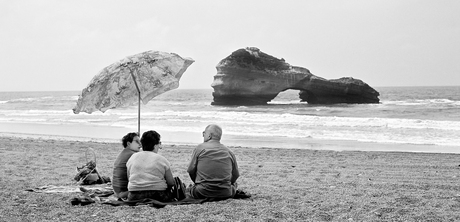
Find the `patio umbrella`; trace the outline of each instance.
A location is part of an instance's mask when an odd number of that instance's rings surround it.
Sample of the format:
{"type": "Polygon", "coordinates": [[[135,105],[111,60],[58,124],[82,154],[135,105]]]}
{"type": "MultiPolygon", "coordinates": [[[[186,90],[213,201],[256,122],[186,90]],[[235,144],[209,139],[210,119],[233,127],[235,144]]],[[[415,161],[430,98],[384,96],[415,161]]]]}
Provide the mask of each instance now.
{"type": "Polygon", "coordinates": [[[178,88],[181,76],[194,61],[192,58],[183,58],[177,54],[157,51],[148,51],[127,57],[106,67],[97,74],[90,82],[87,87],[83,89],[73,110],[75,114],[82,112],[91,113],[98,110],[104,112],[109,109],[120,107],[126,107],[138,103],[138,132],[140,135],[140,108],[141,100],[145,105],[154,97],[170,90],[178,88]]]}

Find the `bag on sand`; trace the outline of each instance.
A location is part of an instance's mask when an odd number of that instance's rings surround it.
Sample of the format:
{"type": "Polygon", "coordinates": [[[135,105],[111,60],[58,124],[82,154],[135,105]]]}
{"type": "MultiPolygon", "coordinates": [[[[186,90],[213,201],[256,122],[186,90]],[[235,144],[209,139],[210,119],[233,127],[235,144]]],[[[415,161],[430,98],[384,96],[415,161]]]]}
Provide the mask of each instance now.
{"type": "Polygon", "coordinates": [[[86,157],[87,163],[81,167],[77,167],[77,173],[74,177],[74,180],[83,185],[100,184],[106,183],[110,182],[110,178],[105,176],[101,176],[97,170],[96,167],[96,156],[94,150],[90,148],[88,148],[86,152],[86,157]]]}
{"type": "Polygon", "coordinates": [[[172,194],[172,198],[176,200],[177,201],[185,199],[186,195],[185,196],[185,191],[186,187],[184,183],[181,181],[179,177],[174,177],[174,180],[175,184],[172,188],[171,191],[173,195],[172,194]]]}

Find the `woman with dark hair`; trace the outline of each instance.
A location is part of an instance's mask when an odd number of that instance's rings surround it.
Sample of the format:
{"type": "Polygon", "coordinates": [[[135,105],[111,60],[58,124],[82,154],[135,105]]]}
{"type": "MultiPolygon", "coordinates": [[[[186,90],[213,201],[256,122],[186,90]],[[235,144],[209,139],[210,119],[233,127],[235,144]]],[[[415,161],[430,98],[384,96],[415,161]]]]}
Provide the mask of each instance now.
{"type": "Polygon", "coordinates": [[[113,173],[112,184],[114,191],[118,198],[125,199],[128,197],[128,182],[127,169],[126,164],[128,160],[132,155],[140,150],[141,144],[139,138],[139,134],[132,132],[125,135],[122,139],[122,144],[124,148],[120,153],[114,163],[113,173]]]}
{"type": "Polygon", "coordinates": [[[133,154],[126,164],[127,168],[127,172],[129,180],[128,187],[129,192],[128,197],[128,201],[139,200],[149,198],[165,202],[170,201],[173,199],[172,193],[170,191],[171,187],[175,184],[170,167],[169,161],[164,157],[158,154],[159,149],[162,149],[161,142],[161,136],[155,131],[147,131],[142,136],[141,140],[143,151],[133,154]]]}

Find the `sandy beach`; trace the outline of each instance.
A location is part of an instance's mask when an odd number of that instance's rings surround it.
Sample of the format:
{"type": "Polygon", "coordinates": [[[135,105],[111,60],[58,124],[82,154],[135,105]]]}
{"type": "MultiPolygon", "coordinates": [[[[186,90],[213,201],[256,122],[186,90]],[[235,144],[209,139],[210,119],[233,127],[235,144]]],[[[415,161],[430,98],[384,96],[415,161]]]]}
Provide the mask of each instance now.
{"type": "MultiPolygon", "coordinates": [[[[47,194],[26,192],[25,189],[49,185],[69,185],[74,183],[75,168],[85,163],[85,152],[87,148],[93,148],[97,156],[97,168],[102,175],[111,177],[113,163],[122,146],[118,143],[56,140],[35,138],[0,137],[0,157],[3,169],[0,183],[2,187],[0,221],[87,220],[129,221],[135,219],[142,221],[154,220],[231,221],[427,221],[453,221],[460,220],[460,194],[459,173],[460,155],[444,153],[390,152],[341,151],[302,149],[284,149],[233,147],[228,144],[236,155],[242,175],[238,181],[240,188],[252,194],[251,200],[232,200],[194,205],[168,206],[162,209],[143,207],[116,207],[94,204],[83,207],[70,205],[69,199],[76,194],[47,194]]],[[[178,176],[187,184],[191,182],[186,173],[186,169],[193,146],[165,145],[161,152],[171,163],[174,176],[178,176]]]]}

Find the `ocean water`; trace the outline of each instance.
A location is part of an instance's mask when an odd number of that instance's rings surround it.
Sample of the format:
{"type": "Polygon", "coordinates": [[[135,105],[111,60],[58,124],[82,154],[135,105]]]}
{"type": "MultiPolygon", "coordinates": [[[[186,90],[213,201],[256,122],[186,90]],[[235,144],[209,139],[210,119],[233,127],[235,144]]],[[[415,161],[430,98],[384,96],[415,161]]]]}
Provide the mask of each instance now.
{"type": "MultiPolygon", "coordinates": [[[[298,91],[290,90],[281,93],[267,105],[261,106],[211,106],[212,96],[212,89],[176,89],[156,97],[147,104],[141,106],[141,129],[153,129],[158,131],[194,133],[202,132],[205,126],[215,122],[223,127],[225,135],[263,138],[281,138],[287,141],[291,139],[353,141],[380,143],[445,146],[460,148],[460,86],[450,86],[448,87],[374,87],[380,94],[380,104],[358,104],[312,105],[301,103],[298,97],[298,91]]],[[[99,112],[74,114],[72,110],[78,98],[79,91],[65,91],[63,92],[0,92],[0,124],[37,124],[73,127],[98,126],[123,128],[127,131],[137,131],[137,106],[109,110],[105,113],[99,112]]],[[[9,131],[3,127],[4,133],[9,131]]]]}

